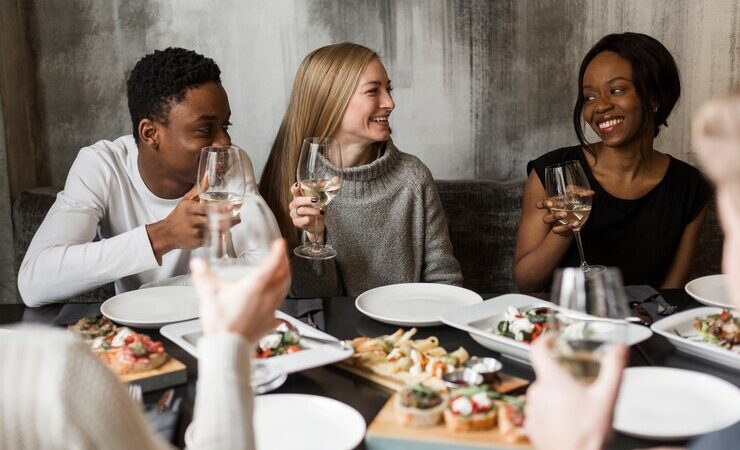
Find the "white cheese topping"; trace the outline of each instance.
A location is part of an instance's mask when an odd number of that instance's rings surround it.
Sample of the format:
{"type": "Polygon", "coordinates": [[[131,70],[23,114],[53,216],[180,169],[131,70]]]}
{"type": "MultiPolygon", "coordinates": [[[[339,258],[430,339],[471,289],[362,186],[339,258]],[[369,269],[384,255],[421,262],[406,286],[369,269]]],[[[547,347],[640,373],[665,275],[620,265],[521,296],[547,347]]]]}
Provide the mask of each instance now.
{"type": "Polygon", "coordinates": [[[282,340],[282,336],[278,334],[270,334],[265,336],[261,339],[259,344],[261,349],[265,350],[266,349],[272,349],[277,348],[280,344],[282,340]]]}
{"type": "Polygon", "coordinates": [[[506,309],[504,317],[505,321],[509,322],[509,329],[514,335],[516,340],[523,340],[523,333],[531,334],[534,329],[534,324],[523,314],[515,307],[511,306],[506,309]]]}
{"type": "Polygon", "coordinates": [[[284,333],[290,331],[290,330],[286,323],[285,322],[281,322],[276,328],[276,331],[282,332],[284,333]]]}
{"type": "Polygon", "coordinates": [[[466,416],[471,414],[473,409],[473,405],[471,401],[466,397],[460,397],[452,402],[451,406],[451,410],[455,413],[466,416]]]}
{"type": "Polygon", "coordinates": [[[471,396],[472,401],[480,407],[483,408],[489,408],[491,405],[491,400],[485,392],[479,392],[471,396]]]}
{"type": "Polygon", "coordinates": [[[135,333],[127,327],[120,328],[120,330],[112,340],[110,345],[113,347],[122,347],[125,343],[125,339],[135,333]]]}
{"type": "Polygon", "coordinates": [[[96,349],[101,348],[104,342],[104,338],[102,336],[100,337],[96,337],[93,341],[92,345],[92,349],[96,349]]]}

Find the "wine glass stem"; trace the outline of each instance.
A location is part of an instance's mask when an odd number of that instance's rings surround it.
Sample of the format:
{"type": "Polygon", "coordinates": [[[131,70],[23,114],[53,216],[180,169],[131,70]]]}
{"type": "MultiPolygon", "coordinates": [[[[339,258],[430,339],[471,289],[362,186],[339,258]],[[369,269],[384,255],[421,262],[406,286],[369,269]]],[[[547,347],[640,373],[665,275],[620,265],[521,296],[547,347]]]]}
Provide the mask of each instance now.
{"type": "Polygon", "coordinates": [[[581,268],[585,271],[588,270],[589,266],[586,262],[581,238],[580,234],[580,230],[576,230],[574,229],[573,231],[576,241],[580,257],[581,264],[581,268]]]}
{"type": "Polygon", "coordinates": [[[319,229],[319,222],[323,216],[319,215],[314,222],[314,228],[313,239],[311,242],[311,246],[313,250],[320,250],[322,246],[320,242],[319,229]]]}

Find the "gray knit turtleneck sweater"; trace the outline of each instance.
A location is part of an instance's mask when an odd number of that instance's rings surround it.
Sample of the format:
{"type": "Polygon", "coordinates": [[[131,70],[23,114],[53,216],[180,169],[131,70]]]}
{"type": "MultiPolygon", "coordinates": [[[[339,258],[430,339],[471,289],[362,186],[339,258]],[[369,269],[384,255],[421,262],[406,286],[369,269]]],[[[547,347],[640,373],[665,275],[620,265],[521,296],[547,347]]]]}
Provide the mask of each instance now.
{"type": "Polygon", "coordinates": [[[355,296],[375,287],[399,283],[428,282],[462,285],[462,277],[459,265],[453,254],[446,219],[435,183],[429,170],[417,157],[401,152],[389,141],[382,156],[370,164],[341,170],[343,182],[340,193],[326,209],[326,240],[338,253],[337,258],[326,261],[315,261],[293,256],[291,261],[292,275],[291,297],[306,297],[345,295],[355,296]]]}

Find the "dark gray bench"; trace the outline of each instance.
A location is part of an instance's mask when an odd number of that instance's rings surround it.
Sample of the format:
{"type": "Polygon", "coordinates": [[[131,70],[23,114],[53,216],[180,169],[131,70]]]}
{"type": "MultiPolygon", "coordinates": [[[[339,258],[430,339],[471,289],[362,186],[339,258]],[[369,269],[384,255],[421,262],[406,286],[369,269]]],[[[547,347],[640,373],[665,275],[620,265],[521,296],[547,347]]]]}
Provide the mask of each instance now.
{"type": "MultiPolygon", "coordinates": [[[[461,180],[457,181],[437,181],[439,191],[448,220],[450,233],[455,255],[461,264],[465,286],[479,293],[499,294],[516,292],[512,271],[512,261],[520,212],[523,180],[504,182],[481,180],[461,180]]],[[[32,238],[55,199],[57,188],[35,188],[21,193],[13,206],[16,268],[19,267],[32,238]]],[[[691,278],[720,272],[720,267],[723,235],[719,226],[714,202],[710,209],[699,243],[691,278]]],[[[76,302],[101,302],[115,294],[111,284],[69,300],[76,302]]]]}

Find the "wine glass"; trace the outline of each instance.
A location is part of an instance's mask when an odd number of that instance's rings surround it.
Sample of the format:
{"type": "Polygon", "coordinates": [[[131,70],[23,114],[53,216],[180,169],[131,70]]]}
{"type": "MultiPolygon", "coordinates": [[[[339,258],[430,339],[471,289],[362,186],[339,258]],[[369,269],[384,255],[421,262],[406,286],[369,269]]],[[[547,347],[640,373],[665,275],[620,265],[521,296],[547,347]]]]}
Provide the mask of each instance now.
{"type": "Polygon", "coordinates": [[[592,382],[598,375],[605,350],[609,344],[616,343],[625,344],[627,340],[627,319],[630,315],[628,300],[619,269],[611,268],[600,271],[585,272],[577,268],[565,268],[556,272],[552,293],[552,302],[558,306],[550,321],[550,328],[558,333],[554,343],[553,350],[558,361],[577,379],[586,383],[592,382]]]}
{"type": "Polygon", "coordinates": [[[206,204],[221,204],[230,206],[234,217],[238,216],[246,189],[246,180],[241,155],[242,151],[239,147],[233,146],[220,147],[210,146],[201,150],[197,180],[199,188],[199,200],[206,204]]]}
{"type": "MultiPolygon", "coordinates": [[[[335,139],[311,137],[303,141],[297,169],[297,178],[303,196],[316,197],[315,207],[323,210],[336,196],[340,190],[342,182],[340,172],[342,167],[340,145],[335,139]]],[[[304,258],[321,260],[334,258],[337,253],[333,248],[323,245],[320,241],[318,222],[323,219],[323,215],[318,215],[315,220],[313,237],[311,242],[294,249],[294,254],[304,258]]]]}
{"type": "Polygon", "coordinates": [[[254,268],[260,264],[269,253],[273,242],[280,237],[276,221],[263,199],[255,194],[245,193],[237,213],[241,220],[233,226],[234,211],[227,205],[216,203],[206,204],[206,214],[208,221],[207,231],[205,236],[203,246],[192,256],[206,258],[212,271],[226,281],[235,282],[242,278],[254,268]],[[233,241],[226,241],[220,237],[227,229],[233,229],[238,231],[233,241]]]}
{"type": "MultiPolygon", "coordinates": [[[[233,210],[237,207],[216,202],[207,204],[205,209],[208,223],[203,245],[191,253],[191,258],[203,258],[207,261],[211,271],[224,281],[232,283],[237,282],[257,268],[270,253],[273,242],[281,237],[277,223],[268,206],[260,196],[247,192],[243,197],[237,212],[233,210]],[[224,230],[235,229],[233,242],[222,239],[224,230]],[[232,225],[235,214],[240,218],[239,223],[232,225]],[[233,249],[228,249],[227,245],[233,245],[233,249]]],[[[267,364],[263,361],[256,360],[252,354],[250,383],[254,392],[259,394],[271,391],[281,385],[288,376],[279,365],[267,364]]]]}
{"type": "Polygon", "coordinates": [[[565,211],[566,217],[557,220],[564,225],[577,221],[579,226],[572,228],[575,237],[580,257],[582,271],[603,271],[606,267],[599,265],[588,265],[585,258],[580,231],[590,215],[594,192],[591,188],[582,166],[578,160],[572,160],[545,168],[545,187],[548,199],[554,205],[548,209],[553,215],[565,211]]]}

